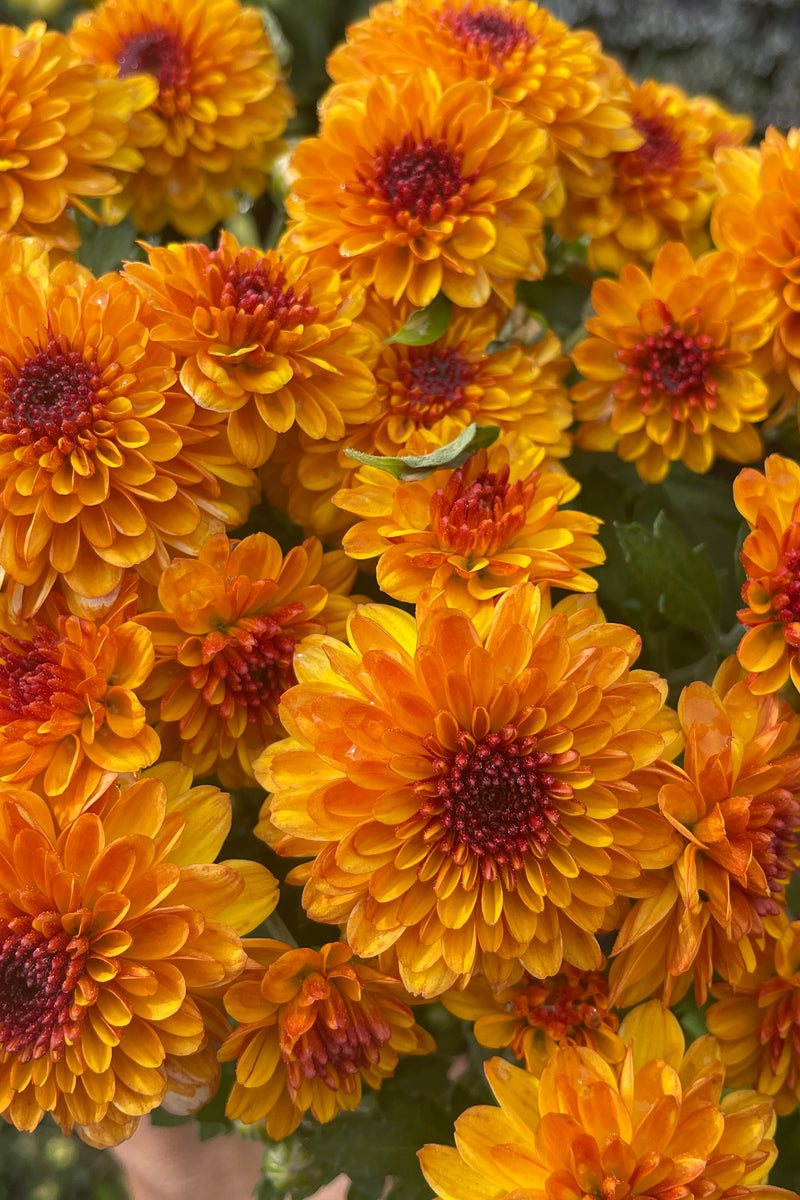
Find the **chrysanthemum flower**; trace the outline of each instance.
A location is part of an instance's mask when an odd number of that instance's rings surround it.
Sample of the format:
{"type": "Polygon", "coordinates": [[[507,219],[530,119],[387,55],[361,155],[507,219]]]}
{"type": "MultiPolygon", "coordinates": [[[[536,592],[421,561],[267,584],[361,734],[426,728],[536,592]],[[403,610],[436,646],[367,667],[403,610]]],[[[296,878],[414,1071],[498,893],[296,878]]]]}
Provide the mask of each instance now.
{"type": "Polygon", "coordinates": [[[586,379],[573,388],[577,419],[582,422],[577,437],[578,445],[591,450],[615,450],[624,461],[632,461],[643,480],[656,483],[666,475],[671,462],[680,460],[694,472],[707,473],[717,456],[741,463],[759,458],[762,444],[754,423],[767,417],[770,404],[767,386],[754,369],[753,351],[771,337],[774,298],[759,289],[746,288],[739,282],[737,261],[732,254],[710,253],[694,261],[685,245],[669,242],[658,253],[650,278],[634,264],[623,268],[619,281],[600,279],[592,287],[592,301],[597,315],[585,323],[590,336],[575,348],[573,360],[586,379]]]}
{"type": "Polygon", "coordinates": [[[565,964],[563,971],[550,979],[538,980],[526,973],[517,983],[494,992],[483,977],[475,977],[463,992],[445,993],[442,997],[443,1006],[461,1019],[474,1022],[473,1033],[480,1046],[496,1049],[508,1047],[517,1059],[524,1062],[527,1070],[538,1076],[560,1045],[584,1046],[597,1051],[606,1062],[621,1062],[626,1049],[617,1034],[620,1019],[610,1007],[608,981],[603,971],[580,971],[565,964]]]}
{"type": "Polygon", "coordinates": [[[416,1021],[397,981],[362,963],[354,962],[352,949],[340,942],[325,944],[320,951],[296,949],[278,941],[252,939],[244,943],[252,959],[263,966],[248,968],[245,977],[226,991],[225,1008],[240,1024],[218,1052],[221,1061],[237,1060],[236,1077],[226,1109],[228,1117],[251,1124],[264,1118],[268,1135],[275,1140],[290,1135],[308,1110],[319,1122],[328,1122],[341,1110],[354,1110],[360,1104],[363,1083],[376,1090],[395,1072],[399,1054],[425,1054],[435,1049],[433,1039],[416,1021]]]}
{"type": "Polygon", "coordinates": [[[130,619],[136,604],[135,595],[118,605],[102,624],[59,612],[51,601],[25,626],[17,627],[0,614],[0,779],[44,794],[59,825],[64,826],[116,779],[116,775],[152,765],[161,748],[157,733],[146,724],[145,710],[135,693],[153,667],[154,655],[150,633],[130,619]]]}
{"type": "Polygon", "coordinates": [[[281,440],[262,477],[267,497],[305,529],[329,539],[340,535],[353,521],[331,502],[336,490],[353,485],[357,467],[343,452],[347,448],[378,455],[424,454],[455,439],[470,423],[498,425],[512,453],[522,455],[534,448],[544,449],[547,461],[565,457],[572,448],[568,430],[574,414],[563,379],[571,367],[557,337],[549,331],[533,347],[514,342],[487,353],[487,347],[499,334],[506,314],[497,302],[477,311],[455,311],[444,335],[426,347],[384,343],[408,315],[407,309],[371,302],[361,319],[383,345],[373,365],[381,414],[374,420],[348,426],[339,442],[313,442],[307,435],[281,440]]]}
{"type": "Polygon", "coordinates": [[[624,1006],[659,991],[668,1005],[685,993],[693,979],[697,1003],[704,1003],[714,971],[734,986],[755,967],[757,950],[781,934],[785,925],[785,890],[794,870],[800,865],[800,799],[800,717],[774,696],[753,696],[734,657],[721,666],[712,688],[700,681],[684,689],[677,709],[686,747],[683,769],[664,765],[657,803],[683,841],[683,849],[654,895],[638,900],[622,925],[613,951],[619,954],[610,971],[614,1001],[624,1006]]]}
{"type": "Polygon", "coordinates": [[[159,768],[167,783],[154,774],[108,796],[58,835],[45,803],[32,793],[8,787],[0,807],[0,1115],[20,1129],[32,1130],[49,1111],[66,1134],[74,1128],[92,1145],[113,1146],[131,1135],[141,1117],[160,1104],[170,1088],[172,1062],[182,1088],[184,1062],[197,1078],[206,1063],[207,1079],[198,1078],[194,1108],[205,1102],[216,1079],[206,1050],[207,1022],[220,1023],[206,999],[240,975],[247,959],[238,933],[250,930],[275,906],[278,885],[266,869],[254,863],[213,863],[230,825],[230,798],[210,787],[189,789],[190,773],[159,768]]]}
{"type": "Polygon", "coordinates": [[[581,568],[603,563],[605,555],[595,536],[601,521],[585,513],[559,508],[577,495],[580,485],[567,474],[538,470],[543,450],[511,461],[507,447],[496,442],[489,451],[479,450],[461,468],[437,470],[421,481],[403,482],[377,467],[361,467],[354,486],[336,493],[335,503],[363,518],[344,535],[343,548],[350,557],[358,560],[378,557],[377,578],[381,589],[395,599],[415,603],[426,586],[445,593],[448,604],[475,618],[488,616],[498,595],[523,580],[584,592],[594,591],[598,583],[581,568]]]}
{"type": "Polygon", "coordinates": [[[137,618],[153,637],[157,664],[138,693],[149,703],[168,756],[182,757],[198,777],[217,772],[227,787],[254,781],[252,762],[268,743],[284,735],[277,716],[281,694],[296,682],[292,665],[296,643],[309,634],[343,635],[346,618],[354,603],[347,596],[357,569],[341,551],[324,555],[318,539],[310,539],[283,556],[279,544],[265,533],[257,533],[234,545],[223,533],[212,538],[200,549],[197,559],[176,559],[163,573],[157,594],[163,611],[144,614],[137,618]]]}
{"type": "Polygon", "coordinates": [[[344,96],[327,110],[319,136],[299,143],[291,159],[292,191],[286,202],[289,215],[288,244],[303,251],[318,252],[358,283],[373,285],[378,295],[397,304],[405,297],[416,307],[427,306],[441,290],[456,304],[474,309],[486,303],[494,289],[511,306],[516,279],[540,279],[545,271],[540,204],[554,186],[555,171],[543,162],[547,135],[518,113],[494,108],[490,85],[470,79],[447,87],[429,69],[395,81],[378,77],[366,84],[363,96],[344,96]]]}
{"type": "MultiPolygon", "coordinates": [[[[595,35],[585,30],[571,30],[546,10],[524,0],[396,0],[374,6],[368,17],[347,29],[347,43],[335,49],[328,59],[328,71],[333,81],[347,83],[378,75],[402,75],[430,66],[445,86],[464,79],[488,81],[498,103],[520,111],[546,130],[554,150],[585,174],[595,174],[600,162],[613,151],[633,150],[642,140],[633,128],[626,87],[619,84],[619,73],[611,70],[595,35]]],[[[329,102],[335,103],[337,91],[334,87],[329,102]]]]}
{"type": "Polygon", "coordinates": [[[342,437],[346,423],[368,420],[378,413],[374,377],[362,359],[372,349],[367,331],[353,323],[364,302],[359,290],[345,289],[338,272],[302,258],[285,261],[275,252],[240,247],[233,235],[223,231],[216,251],[195,243],[149,248],[150,264],[127,264],[126,273],[143,289],[155,318],[152,337],[175,353],[183,386],[202,408],[227,416],[229,441],[239,461],[251,468],[265,463],[274,448],[277,434],[286,432],[296,423],[312,439],[342,437]]]}
{"type": "Polygon", "coordinates": [[[800,921],[795,921],[789,925],[778,942],[760,957],[756,970],[743,978],[735,988],[723,983],[713,985],[711,994],[718,998],[706,1011],[707,1028],[719,1040],[720,1052],[727,1069],[726,1083],[733,1087],[750,1086],[771,1097],[779,1115],[787,1115],[800,1105],[800,921]]]}
{"type": "Polygon", "coordinates": [[[142,165],[141,153],[125,145],[131,119],[151,102],[155,90],[150,79],[116,80],[81,57],[63,34],[47,30],[43,22],[35,22],[25,31],[9,26],[0,26],[0,115],[3,133],[0,167],[0,230],[35,235],[61,250],[74,250],[81,241],[67,208],[86,209],[85,198],[108,197],[121,188],[114,169],[130,173],[142,165]]]}
{"type": "Polygon", "coordinates": [[[791,129],[787,136],[770,127],[759,149],[722,148],[717,155],[716,181],[720,194],[712,211],[711,230],[716,245],[735,254],[739,258],[742,277],[748,284],[775,296],[777,304],[769,367],[774,374],[774,390],[778,396],[786,393],[788,402],[795,401],[800,391],[800,292],[798,288],[796,263],[800,245],[800,129],[791,129]]]}
{"type": "Polygon", "coordinates": [[[74,49],[85,59],[116,71],[122,79],[144,74],[157,82],[157,92],[148,109],[130,122],[129,145],[141,151],[145,166],[125,181],[121,193],[105,202],[106,217],[114,222],[129,212],[140,231],[156,232],[169,222],[186,237],[199,237],[237,210],[237,192],[255,198],[265,189],[269,167],[285,145],[279,140],[294,109],[260,13],[233,0],[106,0],[93,11],[78,14],[69,36],[74,49]]]}
{"type": "Polygon", "coordinates": [[[775,692],[789,680],[800,690],[800,468],[794,460],[775,454],[766,457],[763,474],[750,468],[741,471],[734,482],[733,494],[736,507],[748,523],[750,531],[743,544],[741,558],[747,577],[741,593],[747,607],[738,612],[738,618],[747,628],[736,651],[740,663],[748,673],[748,687],[757,694],[775,692]]]}
{"type": "Polygon", "coordinates": [[[177,384],[172,352],[153,341],[142,314],[143,296],[131,282],[113,273],[96,280],[78,265],[64,261],[46,281],[19,275],[5,279],[0,302],[0,563],[16,616],[35,612],[58,579],[72,606],[102,598],[113,601],[127,567],[157,575],[169,560],[168,547],[192,554],[212,532],[241,523],[249,511],[252,474],[236,463],[214,414],[205,414],[177,384]]]}
{"type": "Polygon", "coordinates": [[[590,1196],[613,1200],[636,1195],[655,1200],[695,1197],[717,1200],[733,1195],[744,1200],[796,1200],[795,1194],[764,1183],[777,1154],[773,1138],[777,1118],[769,1098],[747,1090],[722,1095],[725,1071],[714,1039],[706,1035],[687,1049],[676,1017],[650,1004],[628,1015],[619,1032],[630,1045],[624,1062],[613,1068],[593,1049],[569,1046],[557,1050],[539,1079],[497,1057],[486,1063],[486,1075],[499,1107],[483,1106],[468,1109],[455,1121],[456,1148],[428,1145],[419,1153],[423,1174],[440,1200],[511,1200],[518,1197],[557,1197],[569,1200],[590,1196]]]}
{"type": "Polygon", "coordinates": [[[570,202],[553,226],[566,241],[589,235],[587,257],[590,268],[618,274],[626,262],[649,266],[664,243],[671,241],[685,242],[695,255],[709,248],[707,222],[716,191],[713,154],[722,141],[746,140],[749,133],[748,123],[716,106],[710,114],[708,97],[691,98],[676,87],[649,80],[638,87],[630,84],[630,103],[634,126],[645,140],[638,148],[612,155],[605,164],[612,178],[600,181],[573,171],[569,176],[570,202]]]}
{"type": "Polygon", "coordinates": [[[527,970],[541,979],[558,972],[564,960],[583,969],[597,969],[602,958],[594,936],[620,893],[634,894],[643,862],[667,864],[673,854],[671,832],[656,812],[639,809],[639,794],[629,778],[661,755],[672,734],[663,706],[665,683],[652,672],[629,670],[639,650],[639,637],[627,627],[605,623],[592,602],[571,597],[551,611],[538,587],[521,583],[501,596],[484,638],[465,614],[437,602],[416,619],[397,609],[374,605],[356,609],[349,622],[350,647],[329,639],[312,639],[297,650],[294,663],[299,684],[284,694],[279,715],[291,738],[270,747],[256,764],[256,778],[274,793],[255,832],[274,842],[276,828],[287,836],[276,843],[283,854],[319,852],[313,863],[296,869],[289,881],[306,881],[303,902],[312,920],[347,924],[347,942],[364,958],[390,950],[407,990],[431,997],[466,982],[480,968],[495,986],[527,970]]]}

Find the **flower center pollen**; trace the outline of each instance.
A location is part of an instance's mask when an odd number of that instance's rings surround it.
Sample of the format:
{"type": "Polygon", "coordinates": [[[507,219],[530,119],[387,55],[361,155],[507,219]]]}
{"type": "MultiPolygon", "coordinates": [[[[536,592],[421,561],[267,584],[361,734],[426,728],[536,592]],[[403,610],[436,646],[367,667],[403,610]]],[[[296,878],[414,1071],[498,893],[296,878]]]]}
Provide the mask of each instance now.
{"type": "Polygon", "coordinates": [[[493,554],[508,546],[525,524],[527,512],[533,496],[536,475],[509,485],[509,468],[506,464],[498,473],[483,472],[470,482],[464,482],[465,468],[454,471],[446,487],[433,493],[430,504],[431,527],[437,534],[442,547],[469,559],[493,554]]]}
{"type": "Polygon", "coordinates": [[[488,57],[494,65],[501,65],[517,48],[528,49],[538,40],[522,22],[510,19],[496,8],[488,6],[475,11],[464,8],[456,11],[448,4],[443,13],[443,22],[451,31],[455,38],[467,47],[473,47],[488,57]]]}
{"type": "Polygon", "coordinates": [[[472,407],[475,396],[480,396],[480,390],[473,384],[478,371],[478,365],[468,361],[457,348],[437,349],[431,346],[411,348],[407,359],[401,359],[396,367],[397,379],[392,382],[391,406],[393,415],[407,416],[419,426],[430,428],[449,413],[465,406],[472,407]]]}
{"type": "Polygon", "coordinates": [[[670,130],[657,118],[634,114],[634,127],[645,139],[642,145],[629,153],[634,156],[637,166],[646,180],[650,183],[655,175],[663,176],[672,174],[680,164],[681,152],[680,145],[674,138],[670,130]]]}
{"type": "MultiPolygon", "coordinates": [[[[333,1090],[350,1093],[354,1091],[359,1073],[370,1065],[379,1062],[381,1048],[391,1037],[390,1025],[377,1007],[369,1009],[344,1001],[338,994],[317,1006],[316,1019],[311,1027],[292,1043],[280,1046],[290,1092],[297,1093],[303,1079],[317,1079],[333,1090]]],[[[320,991],[327,991],[330,985],[320,977],[320,991]]],[[[305,991],[314,980],[307,980],[305,991]]]]}
{"type": "Polygon", "coordinates": [[[0,636],[0,722],[4,725],[21,718],[41,723],[52,718],[58,694],[63,693],[70,699],[74,698],[75,681],[61,664],[61,656],[57,634],[40,625],[38,635],[30,642],[21,642],[7,635],[0,636]]]}
{"type": "Polygon", "coordinates": [[[73,937],[64,931],[58,913],[45,913],[34,920],[26,915],[0,922],[0,1048],[24,1062],[47,1055],[56,1060],[62,1058],[67,1044],[75,1042],[87,1008],[73,1003],[73,992],[83,972],[88,953],[88,941],[81,937],[73,937]]]}
{"type": "Polygon", "coordinates": [[[775,589],[772,594],[772,608],[781,622],[787,625],[800,622],[800,549],[789,549],[783,555],[783,569],[777,572],[775,578],[775,589]]]}
{"type": "Polygon", "coordinates": [[[716,408],[718,385],[711,369],[725,361],[726,349],[715,346],[710,336],[704,333],[688,334],[670,320],[656,334],[652,334],[632,347],[618,351],[619,361],[626,366],[626,378],[615,386],[617,391],[634,387],[640,399],[642,411],[651,412],[667,401],[676,420],[688,420],[688,410],[701,408],[708,412],[716,408]]]}
{"type": "Polygon", "coordinates": [[[463,209],[465,191],[478,172],[467,178],[461,175],[462,155],[453,152],[442,137],[435,144],[429,136],[417,142],[411,134],[407,134],[399,146],[389,146],[376,154],[372,179],[360,178],[365,190],[389,205],[398,224],[403,226],[413,222],[433,225],[447,214],[454,215],[463,209]]]}
{"type": "Polygon", "coordinates": [[[116,58],[120,77],[124,78],[135,74],[146,73],[156,77],[161,93],[185,87],[189,77],[189,67],[180,40],[174,33],[161,27],[156,26],[143,33],[126,41],[118,53],[116,58]]]}
{"type": "Polygon", "coordinates": [[[94,361],[87,364],[63,337],[23,361],[16,375],[7,370],[3,372],[0,396],[0,431],[16,437],[21,444],[32,446],[37,453],[44,453],[57,446],[63,454],[69,454],[79,446],[85,450],[92,448],[96,442],[91,427],[105,412],[98,394],[101,384],[98,364],[94,361]]]}

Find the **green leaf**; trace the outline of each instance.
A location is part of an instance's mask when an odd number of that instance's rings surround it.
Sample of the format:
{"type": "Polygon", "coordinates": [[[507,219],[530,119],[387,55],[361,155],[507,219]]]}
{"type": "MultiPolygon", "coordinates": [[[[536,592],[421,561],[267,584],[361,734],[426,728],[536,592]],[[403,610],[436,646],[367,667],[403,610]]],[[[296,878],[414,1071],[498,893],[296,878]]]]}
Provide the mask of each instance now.
{"type": "Polygon", "coordinates": [[[424,455],[410,455],[398,457],[372,455],[346,448],[345,455],[364,465],[372,466],[384,471],[403,481],[422,479],[441,468],[454,469],[462,465],[479,449],[489,447],[501,433],[499,427],[491,425],[479,426],[473,423],[468,426],[451,442],[424,455]]]}
{"type": "Polygon", "coordinates": [[[137,243],[138,231],[128,218],[116,225],[109,226],[98,224],[79,212],[75,218],[81,237],[81,244],[76,253],[76,257],[81,264],[91,270],[96,277],[108,272],[118,270],[123,261],[145,261],[146,253],[137,243]]]}
{"type": "Polygon", "coordinates": [[[716,642],[719,636],[720,589],[711,558],[703,545],[693,547],[662,511],[657,515],[651,531],[639,523],[615,524],[616,535],[626,561],[644,594],[645,603],[649,597],[655,600],[658,610],[671,622],[710,637],[716,642]]]}
{"type": "Polygon", "coordinates": [[[433,343],[443,335],[449,325],[452,309],[452,302],[440,292],[430,305],[412,312],[402,327],[387,339],[385,345],[396,343],[414,346],[424,346],[433,343]]]}

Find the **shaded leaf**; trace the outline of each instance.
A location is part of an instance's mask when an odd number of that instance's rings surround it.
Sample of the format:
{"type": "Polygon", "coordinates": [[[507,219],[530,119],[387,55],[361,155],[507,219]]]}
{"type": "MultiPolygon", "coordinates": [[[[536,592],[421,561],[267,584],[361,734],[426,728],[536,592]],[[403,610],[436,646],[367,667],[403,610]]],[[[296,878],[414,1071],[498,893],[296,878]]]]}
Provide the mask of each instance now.
{"type": "Polygon", "coordinates": [[[424,455],[410,455],[397,457],[372,455],[348,448],[344,450],[345,455],[364,465],[372,466],[385,471],[400,480],[422,479],[441,468],[454,469],[462,465],[479,449],[489,447],[501,433],[499,427],[491,425],[479,426],[472,423],[450,442],[424,455]]]}
{"type": "Polygon", "coordinates": [[[437,341],[444,333],[449,325],[452,309],[452,302],[440,292],[430,305],[422,309],[418,309],[411,313],[404,325],[386,340],[385,345],[396,343],[414,346],[425,346],[437,341]]]}

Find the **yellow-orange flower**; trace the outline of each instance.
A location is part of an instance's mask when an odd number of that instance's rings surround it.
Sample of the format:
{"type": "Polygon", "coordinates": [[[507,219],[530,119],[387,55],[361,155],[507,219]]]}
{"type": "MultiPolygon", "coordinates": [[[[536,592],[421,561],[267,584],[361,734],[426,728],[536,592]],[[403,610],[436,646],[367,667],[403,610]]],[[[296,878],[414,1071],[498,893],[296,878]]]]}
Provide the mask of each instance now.
{"type": "MultiPolygon", "coordinates": [[[[545,9],[522,0],[394,0],[374,6],[368,17],[347,29],[347,43],[335,49],[328,59],[328,71],[334,82],[351,83],[374,75],[402,75],[430,66],[445,86],[464,79],[488,81],[498,103],[520,111],[546,130],[554,150],[584,174],[595,175],[610,152],[634,149],[642,140],[633,128],[626,87],[604,55],[595,35],[585,30],[571,30],[545,9]]],[[[325,103],[336,103],[337,88],[325,103]]]]}
{"type": "Polygon", "coordinates": [[[374,377],[362,359],[372,349],[367,332],[354,322],[364,302],[359,290],[345,289],[338,272],[302,258],[284,260],[275,252],[240,247],[233,235],[223,231],[216,251],[197,243],[149,248],[149,264],[128,264],[126,272],[144,291],[155,319],[152,337],[175,353],[183,386],[202,408],[227,416],[228,437],[238,460],[250,468],[264,464],[274,448],[277,436],[296,424],[312,439],[342,437],[346,423],[369,420],[378,412],[374,377]]]}
{"type": "Polygon", "coordinates": [[[698,681],[684,689],[677,709],[686,747],[683,769],[664,764],[657,803],[684,843],[670,871],[661,873],[661,883],[653,895],[637,901],[622,925],[614,949],[619,955],[611,969],[612,997],[624,1006],[660,991],[667,1005],[682,996],[693,981],[698,1003],[704,1003],[714,971],[735,986],[756,964],[756,951],[781,934],[785,925],[785,890],[794,870],[800,865],[800,799],[800,717],[774,696],[752,696],[734,657],[721,666],[712,687],[698,681]]]}
{"type": "Polygon", "coordinates": [[[58,249],[73,250],[81,243],[68,207],[86,209],[85,198],[108,197],[120,189],[115,169],[126,173],[140,168],[143,159],[137,150],[125,146],[129,122],[152,100],[155,89],[150,79],[116,80],[81,56],[62,33],[47,30],[43,22],[35,22],[25,31],[10,26],[0,25],[0,121],[3,130],[2,155],[0,162],[0,230],[37,236],[58,249]]]}
{"type": "Polygon", "coordinates": [[[118,773],[149,767],[160,753],[158,734],[146,725],[145,711],[136,693],[155,663],[150,634],[131,619],[136,603],[135,595],[118,605],[102,624],[59,612],[51,601],[26,626],[16,626],[0,613],[0,779],[44,794],[58,824],[64,826],[115,780],[118,773]]]}
{"type": "Polygon", "coordinates": [[[518,982],[495,992],[482,977],[475,977],[463,992],[445,993],[441,1000],[446,1008],[461,1019],[472,1021],[474,1036],[481,1046],[496,1049],[508,1047],[518,1060],[524,1061],[527,1070],[538,1076],[560,1045],[585,1046],[598,1052],[605,1061],[616,1064],[624,1057],[625,1048],[617,1033],[619,1018],[610,1007],[608,981],[603,971],[580,971],[565,964],[562,972],[550,979],[538,980],[526,973],[518,982]]]}
{"type": "Polygon", "coordinates": [[[344,535],[343,548],[355,560],[378,557],[377,578],[381,589],[395,599],[415,603],[426,586],[444,592],[450,605],[477,619],[487,618],[498,596],[515,584],[526,580],[581,592],[595,591],[598,583],[581,568],[603,563],[605,555],[595,536],[601,521],[584,513],[559,507],[576,497],[580,485],[566,474],[538,470],[543,450],[512,460],[504,444],[496,443],[489,451],[479,450],[461,468],[437,470],[421,481],[402,482],[382,469],[366,466],[359,470],[355,486],[336,493],[336,504],[363,518],[344,535]]]}
{"type": "Polygon", "coordinates": [[[470,80],[443,87],[433,71],[422,71],[398,80],[374,78],[354,97],[344,96],[326,111],[319,136],[299,143],[291,159],[292,191],[286,202],[291,221],[287,245],[318,254],[356,282],[373,285],[378,295],[397,304],[405,297],[416,307],[429,305],[441,289],[455,304],[473,308],[485,305],[494,289],[510,307],[516,280],[541,278],[545,271],[540,204],[554,186],[555,172],[543,160],[547,135],[518,113],[494,108],[490,85],[470,80]]]}
{"type": "Polygon", "coordinates": [[[324,555],[318,539],[309,539],[283,556],[278,542],[262,532],[232,544],[223,533],[211,538],[200,550],[197,559],[175,559],[162,575],[158,595],[163,611],[143,614],[138,619],[152,634],[157,663],[138,693],[149,705],[168,756],[181,757],[198,776],[216,772],[227,787],[253,782],[252,762],[268,743],[284,735],[277,716],[282,693],[295,682],[292,662],[296,644],[309,634],[343,635],[346,617],[354,604],[347,596],[357,569],[341,551],[324,555]]]}
{"type": "Polygon", "coordinates": [[[716,1000],[706,1011],[707,1028],[719,1040],[721,1056],[727,1067],[727,1081],[731,1087],[751,1086],[772,1098],[778,1115],[786,1115],[800,1106],[800,921],[789,924],[778,942],[761,956],[755,971],[744,977],[734,988],[724,983],[714,985],[711,990],[716,1000]]]}
{"type": "Polygon", "coordinates": [[[741,558],[747,577],[741,593],[747,607],[738,612],[738,618],[747,628],[736,651],[740,663],[748,673],[748,687],[757,694],[775,692],[790,679],[796,689],[800,689],[800,468],[794,460],[776,454],[766,457],[763,474],[750,468],[741,471],[734,482],[733,494],[736,507],[748,523],[750,531],[743,544],[741,558]]]}
{"type": "Polygon", "coordinates": [[[671,241],[686,243],[695,255],[709,248],[707,222],[716,191],[713,154],[721,144],[747,140],[752,125],[744,118],[731,115],[706,97],[690,98],[679,88],[649,80],[638,87],[629,84],[634,127],[645,139],[639,147],[612,155],[605,165],[610,168],[610,179],[597,180],[574,171],[569,175],[570,201],[553,226],[566,241],[589,235],[588,262],[592,269],[618,274],[625,263],[651,264],[662,244],[671,241]]]}
{"type": "Polygon", "coordinates": [[[776,395],[786,394],[787,402],[796,401],[800,388],[800,290],[798,286],[796,261],[800,246],[800,129],[791,129],[786,137],[774,128],[769,128],[759,149],[722,148],[717,155],[716,180],[720,195],[713,207],[711,229],[715,244],[739,257],[742,276],[750,286],[759,287],[776,298],[775,330],[765,368],[776,395]]]}
{"type": "Polygon", "coordinates": [[[338,443],[314,442],[306,435],[281,440],[261,479],[270,502],[285,510],[303,528],[330,540],[341,535],[353,520],[331,502],[336,489],[352,486],[358,467],[344,452],[345,448],[381,455],[423,454],[456,438],[470,423],[499,425],[508,448],[520,456],[535,448],[543,449],[548,460],[566,457],[572,444],[567,431],[574,417],[564,381],[570,366],[557,337],[548,331],[533,347],[514,342],[488,352],[489,344],[499,337],[506,313],[498,302],[479,310],[455,311],[444,335],[425,347],[386,342],[408,316],[408,306],[397,309],[385,302],[370,302],[362,321],[375,334],[381,352],[371,365],[375,374],[380,412],[376,420],[349,425],[338,443]]]}
{"type": "Polygon", "coordinates": [[[659,251],[650,277],[633,264],[623,268],[619,281],[600,279],[591,288],[596,315],[585,322],[590,336],[576,347],[572,358],[586,380],[574,386],[579,445],[590,450],[615,450],[624,461],[632,461],[643,480],[656,483],[666,475],[672,462],[680,460],[694,472],[707,473],[717,456],[737,462],[753,461],[761,455],[761,439],[753,424],[767,417],[770,405],[767,386],[754,368],[753,351],[770,339],[774,298],[761,290],[744,287],[738,279],[738,263],[733,255],[712,252],[694,261],[685,245],[670,242],[659,251]]]}
{"type": "Polygon", "coordinates": [[[221,1061],[237,1060],[236,1077],[226,1109],[227,1116],[250,1124],[264,1118],[268,1135],[275,1140],[290,1135],[308,1110],[319,1122],[328,1122],[341,1110],[354,1110],[361,1101],[363,1083],[376,1090],[395,1072],[399,1054],[425,1054],[435,1049],[432,1037],[416,1023],[398,982],[368,965],[353,961],[353,951],[341,942],[328,943],[319,950],[295,949],[276,940],[246,940],[245,945],[254,962],[243,978],[226,991],[225,1004],[228,1014],[241,1023],[219,1050],[221,1061]]]}
{"type": "Polygon", "coordinates": [[[193,1108],[204,1104],[216,1085],[216,1074],[206,1045],[209,1033],[219,1031],[219,1016],[207,999],[241,974],[247,958],[239,938],[272,910],[277,899],[277,883],[265,868],[253,863],[213,863],[230,825],[230,799],[213,787],[192,788],[189,771],[163,766],[119,793],[116,788],[59,834],[43,801],[30,792],[7,787],[0,810],[0,1115],[20,1129],[32,1130],[49,1111],[66,1134],[74,1128],[92,1145],[113,1146],[132,1134],[140,1118],[161,1103],[171,1088],[171,1071],[183,1089],[187,1072],[197,1079],[193,1108]]]}
{"type": "Polygon", "coordinates": [[[630,1046],[623,1062],[613,1068],[593,1049],[569,1046],[558,1049],[538,1079],[497,1057],[486,1064],[486,1076],[500,1108],[485,1106],[468,1109],[455,1121],[456,1148],[428,1145],[419,1153],[423,1173],[439,1200],[513,1200],[523,1197],[550,1197],[567,1200],[590,1196],[611,1200],[640,1196],[653,1200],[700,1197],[710,1200],[733,1196],[746,1200],[796,1200],[795,1194],[764,1183],[777,1154],[773,1138],[777,1118],[769,1098],[747,1090],[722,1095],[725,1072],[715,1040],[705,1035],[687,1049],[677,1019],[656,1004],[635,1009],[624,1021],[619,1033],[630,1046]]]}
{"type": "Polygon", "coordinates": [[[15,616],[34,613],[58,579],[72,607],[102,599],[113,602],[127,567],[156,577],[169,560],[169,548],[194,553],[210,533],[243,522],[249,510],[252,473],[236,464],[214,414],[205,414],[177,384],[172,352],[152,340],[142,312],[143,296],[131,282],[113,273],[97,279],[78,265],[64,261],[45,279],[19,275],[7,276],[0,301],[0,560],[15,616]]]}
{"type": "Polygon", "coordinates": [[[674,853],[668,825],[653,810],[645,811],[629,778],[659,757],[672,739],[670,719],[662,710],[666,685],[655,673],[630,669],[640,647],[637,635],[625,626],[607,624],[588,598],[568,598],[551,611],[537,586],[521,583],[501,596],[484,637],[465,614],[437,602],[414,619],[403,611],[376,605],[358,607],[349,620],[349,647],[331,639],[309,639],[294,654],[298,685],[284,694],[279,715],[291,738],[270,747],[255,765],[257,779],[274,793],[255,832],[276,843],[279,854],[318,852],[314,862],[290,874],[289,881],[306,881],[303,902],[312,920],[347,924],[347,941],[365,958],[390,950],[406,989],[429,997],[465,983],[480,969],[495,986],[520,976],[523,968],[540,978],[557,973],[563,960],[584,969],[597,969],[602,958],[594,936],[620,894],[634,894],[644,862],[665,865],[674,853]]]}
{"type": "Polygon", "coordinates": [[[294,108],[259,11],[229,0],[106,0],[94,10],[77,15],[69,39],[81,57],[118,73],[121,78],[144,75],[158,86],[150,107],[130,121],[129,144],[141,151],[145,166],[124,181],[121,193],[104,202],[106,216],[114,222],[129,212],[138,229],[155,233],[169,223],[187,237],[199,237],[237,210],[237,192],[255,198],[265,189],[269,167],[285,145],[279,139],[294,108]]]}

